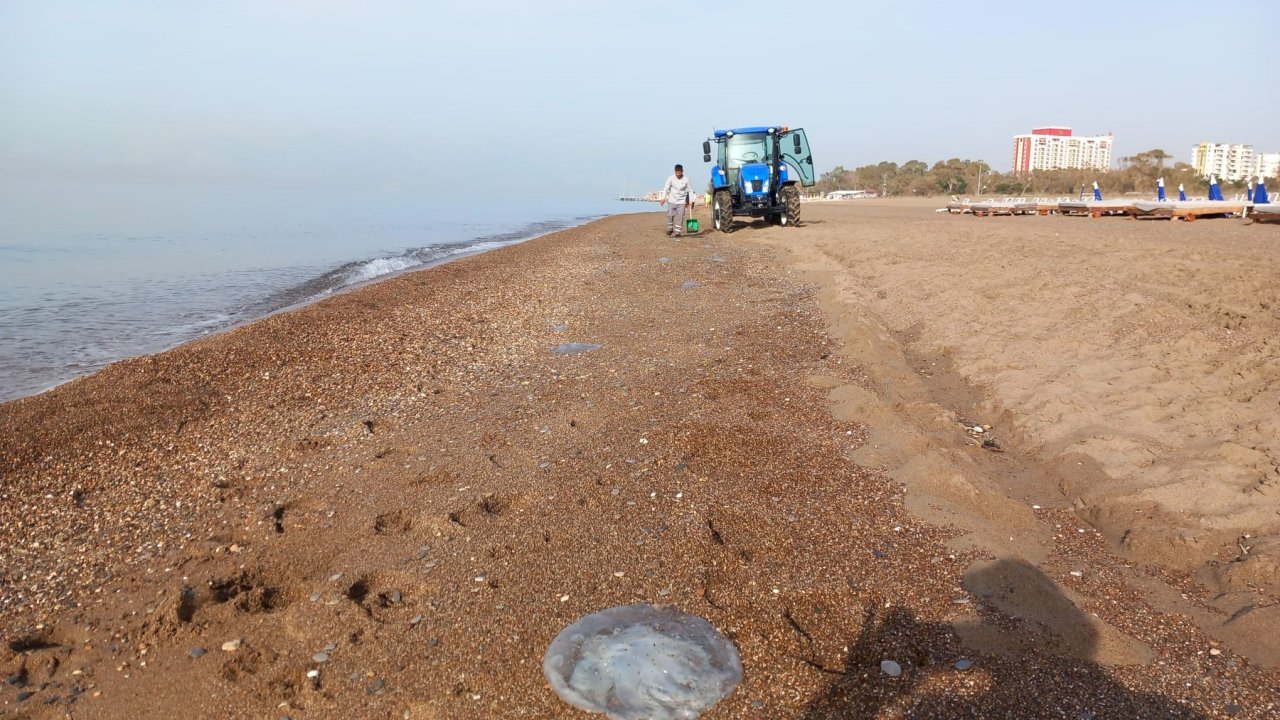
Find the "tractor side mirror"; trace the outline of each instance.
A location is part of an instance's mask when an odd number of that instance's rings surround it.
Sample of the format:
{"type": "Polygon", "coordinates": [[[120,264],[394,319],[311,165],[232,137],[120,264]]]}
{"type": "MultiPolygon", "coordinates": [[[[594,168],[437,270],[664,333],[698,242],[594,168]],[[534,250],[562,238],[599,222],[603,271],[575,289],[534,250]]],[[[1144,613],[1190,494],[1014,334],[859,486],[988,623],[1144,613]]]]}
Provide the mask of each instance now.
{"type": "Polygon", "coordinates": [[[794,152],[799,153],[802,149],[801,140],[799,135],[793,135],[794,152]]]}
{"type": "Polygon", "coordinates": [[[705,140],[702,144],[702,148],[704,156],[709,156],[711,152],[710,142],[705,140]]]}
{"type": "Polygon", "coordinates": [[[703,157],[703,161],[706,162],[710,162],[711,160],[711,155],[708,153],[704,153],[703,157]]]}

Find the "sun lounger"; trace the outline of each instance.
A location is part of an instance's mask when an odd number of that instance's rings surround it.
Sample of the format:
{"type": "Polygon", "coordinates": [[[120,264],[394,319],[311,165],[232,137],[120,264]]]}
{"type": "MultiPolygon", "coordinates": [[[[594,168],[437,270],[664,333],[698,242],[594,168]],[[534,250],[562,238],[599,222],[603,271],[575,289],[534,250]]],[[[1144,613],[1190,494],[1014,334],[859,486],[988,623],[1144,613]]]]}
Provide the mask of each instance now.
{"type": "Polygon", "coordinates": [[[1166,201],[1165,202],[1155,201],[1137,201],[1132,203],[1128,209],[1128,213],[1136,218],[1152,219],[1159,218],[1167,219],[1172,217],[1175,203],[1166,201]]]}
{"type": "Polygon", "coordinates": [[[1168,202],[1140,201],[1132,203],[1128,211],[1133,217],[1141,219],[1161,219],[1180,218],[1191,222],[1202,217],[1218,217],[1234,215],[1244,215],[1252,210],[1254,204],[1241,200],[1222,201],[1202,200],[1168,202]]]}
{"type": "Polygon", "coordinates": [[[1133,201],[1129,200],[1084,200],[1082,201],[1065,201],[1058,204],[1061,214],[1072,215],[1085,215],[1095,217],[1101,217],[1105,215],[1111,215],[1126,214],[1133,201]]]}
{"type": "Polygon", "coordinates": [[[1047,215],[1059,212],[1059,204],[1062,198],[1036,198],[1032,200],[1020,202],[1015,205],[1015,209],[1018,214],[1031,215],[1047,215]]]}
{"type": "Polygon", "coordinates": [[[1173,202],[1172,217],[1177,217],[1189,221],[1193,221],[1200,217],[1219,217],[1233,215],[1246,215],[1253,207],[1253,203],[1241,200],[1233,201],[1218,201],[1205,200],[1201,201],[1173,202]]]}
{"type": "Polygon", "coordinates": [[[992,200],[982,201],[971,205],[972,212],[975,216],[982,217],[990,215],[1014,215],[1015,202],[1009,199],[997,200],[992,200]]]}
{"type": "Polygon", "coordinates": [[[1248,215],[1254,222],[1263,223],[1280,223],[1280,203],[1270,203],[1266,204],[1258,204],[1253,206],[1248,215]]]}

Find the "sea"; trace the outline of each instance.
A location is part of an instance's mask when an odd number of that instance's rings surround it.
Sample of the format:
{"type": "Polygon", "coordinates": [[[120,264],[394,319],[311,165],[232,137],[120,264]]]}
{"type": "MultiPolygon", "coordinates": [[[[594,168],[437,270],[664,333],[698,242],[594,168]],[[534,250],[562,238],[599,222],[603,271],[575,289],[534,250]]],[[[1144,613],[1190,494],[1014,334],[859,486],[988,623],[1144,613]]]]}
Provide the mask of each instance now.
{"type": "Polygon", "coordinates": [[[36,394],[127,357],[150,354],[395,274],[528,240],[612,214],[653,209],[641,203],[587,200],[562,204],[465,205],[452,203],[426,211],[394,213],[390,222],[374,217],[309,222],[303,217],[284,223],[240,219],[232,224],[168,221],[163,229],[145,227],[107,230],[46,228],[37,224],[20,230],[0,227],[0,402],[36,394]]]}

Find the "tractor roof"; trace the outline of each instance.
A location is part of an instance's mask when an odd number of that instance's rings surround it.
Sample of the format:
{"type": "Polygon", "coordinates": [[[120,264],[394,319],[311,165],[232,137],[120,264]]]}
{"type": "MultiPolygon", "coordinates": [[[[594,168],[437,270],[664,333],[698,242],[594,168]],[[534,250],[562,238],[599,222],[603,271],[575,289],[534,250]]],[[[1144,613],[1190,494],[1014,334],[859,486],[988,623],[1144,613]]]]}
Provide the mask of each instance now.
{"type": "Polygon", "coordinates": [[[729,133],[737,134],[756,133],[767,133],[771,128],[778,132],[785,131],[785,126],[777,125],[779,126],[760,126],[736,128],[714,131],[714,137],[719,138],[724,137],[729,133]]]}

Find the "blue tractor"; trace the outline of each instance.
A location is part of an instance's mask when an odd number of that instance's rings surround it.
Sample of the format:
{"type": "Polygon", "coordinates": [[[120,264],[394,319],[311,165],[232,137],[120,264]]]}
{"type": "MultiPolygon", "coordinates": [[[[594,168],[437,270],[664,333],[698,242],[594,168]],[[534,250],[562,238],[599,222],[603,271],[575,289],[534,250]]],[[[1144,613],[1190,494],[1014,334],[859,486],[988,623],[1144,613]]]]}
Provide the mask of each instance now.
{"type": "Polygon", "coordinates": [[[712,168],[710,185],[713,226],[721,232],[732,232],[733,216],[763,217],[771,224],[790,226],[798,224],[800,213],[800,185],[807,187],[815,184],[813,164],[804,130],[778,126],[763,126],[714,131],[714,137],[703,143],[704,162],[711,162],[711,142],[716,144],[716,165],[712,168]]]}

